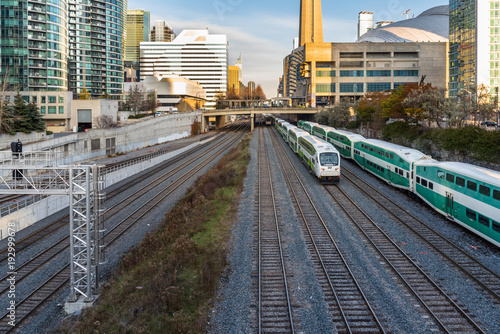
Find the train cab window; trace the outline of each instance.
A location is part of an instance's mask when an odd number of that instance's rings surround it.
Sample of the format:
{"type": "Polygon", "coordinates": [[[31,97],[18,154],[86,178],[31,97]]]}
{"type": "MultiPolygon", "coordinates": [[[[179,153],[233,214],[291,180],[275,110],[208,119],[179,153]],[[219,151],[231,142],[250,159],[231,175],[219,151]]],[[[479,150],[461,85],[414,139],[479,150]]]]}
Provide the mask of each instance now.
{"type": "Polygon", "coordinates": [[[499,233],[500,233],[500,223],[496,222],[497,221],[492,221],[492,226],[493,230],[499,233]]]}
{"type": "Polygon", "coordinates": [[[479,188],[480,195],[481,194],[485,196],[488,196],[489,197],[491,193],[490,188],[482,185],[480,185],[479,188]]]}
{"type": "Polygon", "coordinates": [[[421,182],[422,186],[427,187],[428,183],[427,184],[427,180],[423,180],[422,178],[421,182]]]}
{"type": "Polygon", "coordinates": [[[478,217],[478,222],[483,225],[489,227],[489,219],[479,214],[478,217]]]}
{"type": "Polygon", "coordinates": [[[464,187],[465,185],[465,179],[461,178],[462,177],[457,177],[456,180],[456,184],[461,187],[464,187]]]}
{"type": "Polygon", "coordinates": [[[446,174],[446,180],[449,182],[454,183],[455,179],[454,175],[452,174],[446,174]]]}
{"type": "Polygon", "coordinates": [[[339,161],[338,160],[338,155],[334,153],[321,153],[320,156],[320,164],[323,166],[337,166],[339,161]]]}
{"type": "Polygon", "coordinates": [[[445,173],[443,171],[439,171],[438,169],[437,176],[438,178],[443,179],[445,178],[445,173]]]}
{"type": "Polygon", "coordinates": [[[497,190],[493,190],[493,198],[500,201],[500,191],[497,190]]]}
{"type": "Polygon", "coordinates": [[[477,185],[476,183],[471,181],[467,181],[467,187],[468,189],[473,191],[477,191],[477,185]]]}
{"type": "Polygon", "coordinates": [[[476,214],[477,213],[469,209],[466,209],[466,216],[470,219],[476,221],[477,219],[476,214]]]}

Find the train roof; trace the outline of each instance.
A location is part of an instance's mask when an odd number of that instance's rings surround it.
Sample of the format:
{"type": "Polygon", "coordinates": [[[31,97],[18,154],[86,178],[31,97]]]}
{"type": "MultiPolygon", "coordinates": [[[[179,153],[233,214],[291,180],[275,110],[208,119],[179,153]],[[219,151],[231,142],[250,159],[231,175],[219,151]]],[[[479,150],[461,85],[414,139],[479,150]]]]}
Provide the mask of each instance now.
{"type": "Polygon", "coordinates": [[[338,152],[336,148],[331,144],[315,136],[309,134],[302,137],[300,137],[306,140],[314,146],[317,150],[330,151],[338,152]]]}
{"type": "Polygon", "coordinates": [[[500,172],[493,170],[469,164],[465,163],[457,162],[441,162],[434,160],[427,161],[421,161],[417,162],[417,165],[422,166],[434,166],[442,168],[452,172],[476,179],[481,181],[500,186],[500,172]]]}
{"type": "Polygon", "coordinates": [[[361,135],[347,131],[343,130],[340,130],[332,128],[333,130],[331,131],[345,136],[352,140],[365,140],[366,138],[361,135]]]}
{"type": "Polygon", "coordinates": [[[377,147],[392,151],[397,154],[402,158],[406,159],[410,161],[426,160],[431,159],[429,156],[415,149],[410,148],[403,146],[391,143],[386,142],[381,140],[371,139],[365,139],[359,141],[377,146],[377,147]]]}
{"type": "Polygon", "coordinates": [[[318,123],[309,121],[305,121],[304,123],[303,121],[303,124],[307,124],[311,126],[311,127],[314,126],[319,125],[318,123]]]}

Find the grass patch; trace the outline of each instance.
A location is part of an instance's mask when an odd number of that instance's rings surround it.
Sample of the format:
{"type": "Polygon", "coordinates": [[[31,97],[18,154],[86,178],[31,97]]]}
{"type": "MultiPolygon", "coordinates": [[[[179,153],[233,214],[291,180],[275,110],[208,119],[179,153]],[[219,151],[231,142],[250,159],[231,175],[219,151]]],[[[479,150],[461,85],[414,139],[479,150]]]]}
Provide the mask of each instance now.
{"type": "Polygon", "coordinates": [[[112,279],[103,286],[97,306],[89,310],[85,310],[79,318],[68,320],[57,332],[79,333],[205,333],[208,316],[215,298],[220,277],[225,267],[231,227],[236,217],[238,204],[250,156],[249,149],[250,136],[247,136],[238,146],[230,151],[215,167],[199,178],[183,199],[168,213],[160,227],[153,233],[148,233],[140,244],[125,255],[112,279]]]}

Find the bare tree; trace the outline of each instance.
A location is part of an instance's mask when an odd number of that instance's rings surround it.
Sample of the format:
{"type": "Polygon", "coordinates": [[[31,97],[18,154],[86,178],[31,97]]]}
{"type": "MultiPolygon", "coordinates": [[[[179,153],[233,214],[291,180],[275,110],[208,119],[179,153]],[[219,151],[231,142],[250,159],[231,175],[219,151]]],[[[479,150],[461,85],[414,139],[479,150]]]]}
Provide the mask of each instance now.
{"type": "Polygon", "coordinates": [[[94,119],[94,123],[96,128],[100,129],[111,128],[117,128],[119,127],[117,122],[114,120],[112,116],[106,115],[101,115],[103,116],[95,117],[94,119]]]}

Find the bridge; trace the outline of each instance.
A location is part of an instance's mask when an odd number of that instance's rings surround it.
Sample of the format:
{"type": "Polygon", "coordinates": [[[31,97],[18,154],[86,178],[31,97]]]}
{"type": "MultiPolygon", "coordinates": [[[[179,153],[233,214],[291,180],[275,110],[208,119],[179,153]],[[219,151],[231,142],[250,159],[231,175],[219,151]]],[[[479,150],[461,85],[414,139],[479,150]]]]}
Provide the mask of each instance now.
{"type": "Polygon", "coordinates": [[[227,116],[234,115],[241,115],[250,116],[251,124],[251,131],[255,130],[254,129],[255,115],[258,114],[292,115],[292,121],[297,121],[297,115],[315,115],[322,108],[289,107],[259,107],[241,108],[231,109],[227,108],[225,109],[207,110],[203,111],[201,128],[206,132],[209,122],[215,118],[216,129],[224,127],[226,123],[227,116]]]}

